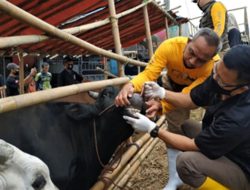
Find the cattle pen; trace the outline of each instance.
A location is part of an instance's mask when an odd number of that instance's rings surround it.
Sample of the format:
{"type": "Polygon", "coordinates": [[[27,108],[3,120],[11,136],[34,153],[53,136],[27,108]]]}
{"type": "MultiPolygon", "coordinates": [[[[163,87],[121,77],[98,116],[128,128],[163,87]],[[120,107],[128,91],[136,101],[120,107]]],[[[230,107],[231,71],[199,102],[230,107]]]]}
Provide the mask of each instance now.
{"type": "MultiPolygon", "coordinates": [[[[25,0],[0,0],[1,19],[2,25],[0,32],[1,36],[0,41],[0,51],[3,75],[6,75],[5,65],[6,61],[15,60],[19,63],[20,69],[20,95],[15,96],[4,97],[0,99],[0,114],[22,108],[55,100],[93,90],[97,90],[110,86],[120,86],[128,82],[131,79],[125,75],[124,66],[128,64],[138,67],[145,67],[148,63],[124,56],[122,49],[138,43],[146,38],[149,59],[153,54],[153,44],[151,35],[163,30],[168,37],[168,27],[174,25],[180,25],[188,20],[183,18],[177,20],[175,13],[164,10],[161,4],[153,0],[148,0],[144,1],[140,0],[128,1],[130,0],[87,1],[71,0],[65,1],[57,0],[47,1],[37,0],[33,1],[25,0]],[[100,55],[104,60],[108,58],[117,60],[118,64],[118,75],[113,75],[104,65],[104,69],[96,68],[96,70],[104,73],[105,78],[114,78],[103,80],[86,82],[63,87],[58,87],[43,91],[39,91],[32,93],[24,93],[24,81],[27,57],[33,57],[40,62],[45,58],[52,60],[51,63],[53,66],[53,58],[67,55],[71,55],[80,59],[86,55],[100,55]],[[115,53],[111,51],[111,49],[115,49],[115,53]]],[[[159,141],[158,139],[152,139],[147,133],[135,141],[133,146],[126,150],[120,161],[120,163],[112,173],[104,173],[100,180],[91,188],[92,190],[109,189],[118,189],[124,186],[139,166],[142,161],[159,141]]],[[[165,118],[163,115],[157,122],[158,126],[166,127],[165,118]]],[[[5,96],[5,86],[1,92],[5,96]]]]}

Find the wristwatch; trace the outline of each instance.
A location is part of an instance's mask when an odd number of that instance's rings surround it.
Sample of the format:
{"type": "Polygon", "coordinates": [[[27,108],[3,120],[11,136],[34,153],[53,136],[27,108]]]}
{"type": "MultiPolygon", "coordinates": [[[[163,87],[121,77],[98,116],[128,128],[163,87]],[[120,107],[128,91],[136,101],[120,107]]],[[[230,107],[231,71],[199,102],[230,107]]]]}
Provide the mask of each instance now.
{"type": "Polygon", "coordinates": [[[157,137],[158,137],[159,127],[160,129],[160,127],[156,125],[156,127],[150,132],[150,136],[154,138],[157,137]]]}

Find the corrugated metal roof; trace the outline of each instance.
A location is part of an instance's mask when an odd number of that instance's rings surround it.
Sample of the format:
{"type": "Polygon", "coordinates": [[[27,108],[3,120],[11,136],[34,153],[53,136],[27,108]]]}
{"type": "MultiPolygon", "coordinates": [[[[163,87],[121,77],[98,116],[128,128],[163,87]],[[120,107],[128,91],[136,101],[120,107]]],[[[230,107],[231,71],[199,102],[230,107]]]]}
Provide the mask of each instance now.
{"type": "MultiPolygon", "coordinates": [[[[104,0],[45,0],[9,0],[9,1],[22,9],[47,22],[57,27],[64,29],[87,24],[106,19],[109,15],[108,1],[104,0]],[[68,24],[64,23],[73,18],[79,18],[78,20],[68,24]]],[[[127,47],[142,41],[145,37],[145,27],[144,23],[143,8],[136,11],[119,19],[119,28],[122,47],[127,47]]],[[[64,41],[55,39],[51,39],[46,41],[35,44],[23,45],[20,47],[27,52],[35,52],[55,54],[80,54],[87,53],[85,50],[64,41]]],[[[114,46],[111,23],[110,23],[98,28],[90,30],[81,34],[75,35],[86,41],[104,49],[112,49],[114,46]]],[[[1,12],[0,17],[1,28],[0,26],[0,37],[23,35],[42,34],[44,33],[36,29],[32,28],[25,24],[2,13],[1,12]]],[[[151,34],[155,33],[165,28],[165,14],[158,7],[153,4],[148,4],[148,12],[150,20],[151,34]]],[[[142,3],[142,0],[121,0],[116,2],[116,12],[117,14],[132,8],[142,3]]],[[[169,25],[172,23],[169,19],[169,25]]]]}

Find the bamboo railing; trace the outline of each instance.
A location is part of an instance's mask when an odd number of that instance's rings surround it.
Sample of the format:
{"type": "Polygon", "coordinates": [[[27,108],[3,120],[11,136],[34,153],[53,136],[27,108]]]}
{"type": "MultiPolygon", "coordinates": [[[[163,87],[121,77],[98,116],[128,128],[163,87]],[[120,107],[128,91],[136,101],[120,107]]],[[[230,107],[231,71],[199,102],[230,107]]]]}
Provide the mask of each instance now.
{"type": "Polygon", "coordinates": [[[38,91],[33,93],[19,95],[17,96],[13,96],[1,99],[0,100],[0,114],[6,112],[37,104],[46,102],[54,100],[68,96],[91,90],[94,90],[102,88],[109,86],[114,86],[123,84],[129,81],[129,78],[123,77],[124,78],[120,78],[105,80],[99,81],[89,82],[78,84],[62,87],[55,88],[42,91],[38,91]]]}
{"type": "MultiPolygon", "coordinates": [[[[150,140],[151,138],[149,134],[144,134],[140,139],[135,142],[136,146],[132,146],[125,152],[120,161],[120,163],[118,167],[111,173],[105,173],[103,177],[113,180],[124,168],[127,164],[130,159],[136,154],[138,150],[137,147],[142,148],[146,142],[150,140]]],[[[99,181],[90,189],[93,190],[101,190],[105,187],[105,183],[103,181],[99,181]]],[[[165,120],[165,115],[164,115],[157,121],[157,125],[160,126],[162,125],[165,120]]],[[[145,150],[144,148],[143,151],[145,150]]]]}

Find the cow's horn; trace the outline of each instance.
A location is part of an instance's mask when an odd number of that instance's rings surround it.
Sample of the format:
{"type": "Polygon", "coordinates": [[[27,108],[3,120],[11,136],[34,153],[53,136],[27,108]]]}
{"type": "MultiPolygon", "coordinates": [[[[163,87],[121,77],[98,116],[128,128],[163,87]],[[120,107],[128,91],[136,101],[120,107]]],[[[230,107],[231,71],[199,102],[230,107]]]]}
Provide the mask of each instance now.
{"type": "Polygon", "coordinates": [[[0,140],[0,165],[3,165],[7,160],[12,158],[14,153],[14,149],[11,145],[6,142],[2,140],[0,140]]]}
{"type": "Polygon", "coordinates": [[[88,91],[89,96],[93,98],[93,99],[97,99],[99,95],[99,93],[94,91],[88,91]]]}

